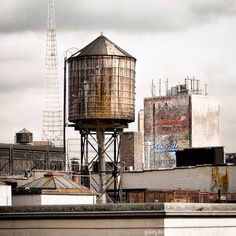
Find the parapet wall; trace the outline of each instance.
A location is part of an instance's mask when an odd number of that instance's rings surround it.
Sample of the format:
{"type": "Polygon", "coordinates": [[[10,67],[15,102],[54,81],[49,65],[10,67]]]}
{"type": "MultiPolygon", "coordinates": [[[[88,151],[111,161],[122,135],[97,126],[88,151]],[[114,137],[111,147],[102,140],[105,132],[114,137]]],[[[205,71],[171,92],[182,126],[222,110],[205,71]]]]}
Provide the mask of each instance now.
{"type": "Polygon", "coordinates": [[[115,235],[169,235],[189,235],[212,235],[217,236],[228,235],[235,235],[236,225],[236,204],[207,204],[157,203],[155,204],[114,204],[110,205],[54,206],[14,207],[0,207],[0,236],[6,235],[10,236],[15,235],[19,235],[23,236],[30,235],[38,236],[61,235],[94,235],[98,236],[115,235]]]}

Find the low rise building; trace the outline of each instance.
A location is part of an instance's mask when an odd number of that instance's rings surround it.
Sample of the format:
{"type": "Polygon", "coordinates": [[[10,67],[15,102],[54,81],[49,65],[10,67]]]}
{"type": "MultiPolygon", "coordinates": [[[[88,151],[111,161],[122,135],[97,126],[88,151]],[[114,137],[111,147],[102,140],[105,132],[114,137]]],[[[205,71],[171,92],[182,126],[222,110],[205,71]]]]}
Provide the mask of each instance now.
{"type": "Polygon", "coordinates": [[[67,205],[76,204],[74,205],[81,204],[96,204],[96,193],[91,191],[87,188],[68,179],[61,174],[57,172],[49,172],[42,177],[31,182],[21,186],[15,189],[13,193],[13,206],[26,205],[67,205]]]}

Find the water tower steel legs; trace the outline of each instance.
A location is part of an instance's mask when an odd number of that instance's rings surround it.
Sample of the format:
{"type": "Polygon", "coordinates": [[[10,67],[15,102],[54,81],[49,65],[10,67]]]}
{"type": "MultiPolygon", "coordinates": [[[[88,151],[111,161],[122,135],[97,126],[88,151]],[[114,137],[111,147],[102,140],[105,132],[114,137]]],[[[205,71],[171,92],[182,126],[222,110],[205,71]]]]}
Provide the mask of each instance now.
{"type": "Polygon", "coordinates": [[[118,133],[116,132],[115,131],[113,135],[114,141],[114,170],[112,174],[114,179],[114,198],[115,202],[118,202],[119,199],[118,198],[117,191],[118,193],[118,180],[117,182],[118,178],[118,158],[119,152],[117,155],[117,144],[116,140],[117,142],[118,133]]]}
{"type": "Polygon", "coordinates": [[[121,170],[119,166],[119,138],[120,134],[124,130],[113,130],[107,131],[100,127],[95,130],[91,131],[87,129],[80,129],[81,139],[81,183],[87,187],[92,186],[100,195],[98,198],[98,202],[102,204],[109,202],[118,202],[120,198],[120,184],[121,170]],[[108,191],[112,192],[112,185],[113,187],[113,201],[107,194],[108,191]],[[113,143],[113,154],[114,155],[110,156],[108,150],[112,145],[113,143]],[[98,173],[98,179],[94,176],[89,174],[91,172],[98,173]],[[106,161],[110,161],[108,163],[112,164],[112,166],[106,165],[106,161]],[[89,156],[89,152],[91,154],[94,153],[94,156],[89,156]],[[106,139],[105,136],[110,136],[110,138],[106,139]],[[95,167],[96,163],[98,164],[98,168],[95,167]],[[95,146],[93,142],[96,142],[95,146]],[[90,147],[90,151],[88,151],[90,147]]]}
{"type": "Polygon", "coordinates": [[[99,175],[100,191],[101,195],[99,199],[99,203],[104,204],[106,203],[106,181],[107,183],[106,176],[106,169],[105,152],[105,134],[104,130],[97,129],[96,136],[97,134],[98,150],[99,163],[98,167],[99,175]]]}
{"type": "Polygon", "coordinates": [[[81,131],[81,141],[80,139],[81,143],[80,145],[81,149],[81,166],[88,166],[88,131],[81,131]]]}
{"type": "Polygon", "coordinates": [[[84,150],[85,136],[85,132],[83,131],[81,131],[81,137],[80,142],[81,142],[80,146],[81,152],[80,150],[81,154],[81,168],[83,168],[84,162],[84,150]]]}

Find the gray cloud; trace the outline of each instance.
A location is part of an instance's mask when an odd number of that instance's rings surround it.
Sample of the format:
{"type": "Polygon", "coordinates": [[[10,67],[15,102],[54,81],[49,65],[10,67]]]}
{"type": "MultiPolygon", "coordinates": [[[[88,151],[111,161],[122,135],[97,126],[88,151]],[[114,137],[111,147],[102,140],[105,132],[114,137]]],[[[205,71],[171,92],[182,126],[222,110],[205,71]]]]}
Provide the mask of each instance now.
{"type": "Polygon", "coordinates": [[[40,30],[46,27],[47,5],[47,1],[35,0],[36,1],[26,0],[20,0],[22,1],[14,0],[10,0],[3,3],[1,3],[0,14],[0,32],[3,33],[26,31],[36,30],[40,30]]]}
{"type": "Polygon", "coordinates": [[[197,16],[203,17],[205,18],[211,16],[228,16],[235,15],[236,11],[236,2],[233,0],[221,1],[223,0],[209,0],[205,1],[203,0],[200,0],[196,1],[192,1],[190,8],[193,13],[197,16]]]}
{"type": "MultiPolygon", "coordinates": [[[[196,1],[192,0],[182,0],[178,1],[166,0],[150,0],[146,1],[126,0],[115,1],[105,0],[95,0],[91,1],[83,0],[56,0],[56,20],[58,29],[69,30],[106,30],[129,31],[176,31],[185,30],[197,24],[204,22],[206,23],[218,17],[227,16],[231,16],[236,14],[236,2],[233,0],[207,0],[209,1],[200,0],[196,1]]],[[[35,30],[43,30],[46,28],[47,8],[47,1],[37,0],[12,0],[2,4],[0,11],[0,32],[22,31],[35,30]]]]}
{"type": "Polygon", "coordinates": [[[3,77],[5,78],[1,78],[0,83],[0,93],[2,94],[7,93],[11,93],[14,95],[15,92],[20,91],[22,92],[22,95],[28,90],[30,89],[37,88],[42,91],[43,89],[42,84],[39,82],[42,81],[42,77],[38,76],[34,76],[34,80],[32,80],[32,76],[30,79],[29,77],[23,78],[20,76],[16,76],[18,77],[16,78],[20,80],[15,80],[13,77],[14,76],[7,76],[7,75],[3,77]]]}
{"type": "MultiPolygon", "coordinates": [[[[24,44],[20,43],[9,46],[3,45],[0,46],[1,55],[0,58],[0,69],[1,73],[0,78],[0,93],[13,93],[18,91],[22,91],[22,94],[26,89],[33,88],[38,88],[42,89],[44,78],[44,64],[42,60],[40,61],[41,57],[43,59],[41,55],[39,55],[38,50],[39,48],[32,44],[27,46],[24,44]]],[[[10,40],[7,36],[4,40],[10,40]]]]}

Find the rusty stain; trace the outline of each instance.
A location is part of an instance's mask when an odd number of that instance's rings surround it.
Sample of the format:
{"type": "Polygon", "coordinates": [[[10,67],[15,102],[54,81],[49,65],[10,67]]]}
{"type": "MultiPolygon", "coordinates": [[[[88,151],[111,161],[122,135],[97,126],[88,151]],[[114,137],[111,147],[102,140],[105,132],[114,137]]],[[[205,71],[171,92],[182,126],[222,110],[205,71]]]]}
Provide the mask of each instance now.
{"type": "Polygon", "coordinates": [[[77,58],[70,62],[69,77],[69,120],[75,123],[81,121],[90,122],[95,120],[93,119],[102,119],[125,120],[131,123],[134,119],[135,76],[135,60],[132,58],[121,58],[117,56],[92,56],[94,57],[77,58]],[[97,70],[95,65],[99,65],[97,70]]]}
{"type": "Polygon", "coordinates": [[[55,190],[56,192],[61,193],[68,193],[72,194],[75,193],[73,194],[80,193],[92,193],[90,190],[84,187],[79,189],[75,188],[67,189],[66,188],[62,188],[55,190]]]}
{"type": "Polygon", "coordinates": [[[228,173],[227,168],[224,168],[224,173],[220,173],[219,170],[220,169],[216,166],[217,167],[212,167],[211,178],[211,190],[212,192],[216,192],[216,191],[220,190],[225,193],[229,192],[228,191],[229,185],[228,173]]]}
{"type": "Polygon", "coordinates": [[[228,192],[229,185],[228,174],[227,169],[225,169],[225,174],[220,177],[220,181],[222,185],[223,192],[228,192]]]}

